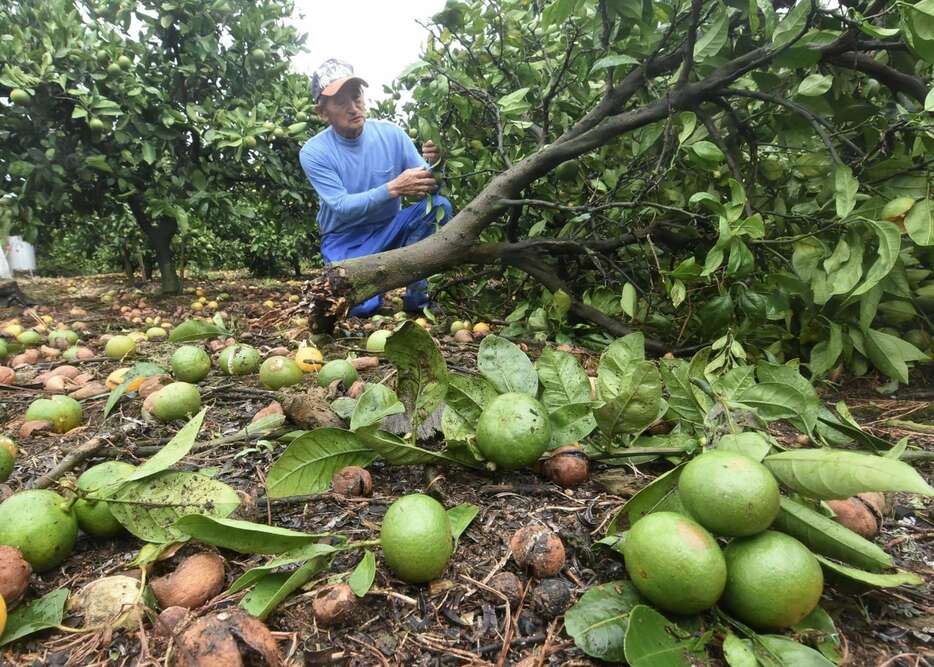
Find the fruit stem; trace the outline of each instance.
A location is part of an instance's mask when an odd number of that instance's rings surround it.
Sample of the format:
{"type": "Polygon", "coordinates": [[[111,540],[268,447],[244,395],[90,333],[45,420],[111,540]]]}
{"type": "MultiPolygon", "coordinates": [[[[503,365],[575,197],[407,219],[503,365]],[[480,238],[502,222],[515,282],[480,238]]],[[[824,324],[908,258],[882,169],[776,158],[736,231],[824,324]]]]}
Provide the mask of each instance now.
{"type": "Polygon", "coordinates": [[[381,545],[381,541],[378,539],[373,540],[365,540],[357,542],[349,542],[343,545],[342,549],[345,550],[353,549],[357,548],[376,547],[381,545]]]}

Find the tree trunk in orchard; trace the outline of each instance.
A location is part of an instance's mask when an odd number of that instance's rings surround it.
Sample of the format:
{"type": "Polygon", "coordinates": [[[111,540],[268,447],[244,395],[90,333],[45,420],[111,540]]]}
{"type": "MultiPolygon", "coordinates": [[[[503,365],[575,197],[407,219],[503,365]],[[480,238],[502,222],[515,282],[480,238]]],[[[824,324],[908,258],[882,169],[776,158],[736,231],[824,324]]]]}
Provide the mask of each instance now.
{"type": "Polygon", "coordinates": [[[140,197],[134,197],[130,202],[130,206],[135,218],[152,249],[155,253],[161,276],[161,293],[166,294],[178,294],[181,290],[181,283],[177,274],[171,244],[172,238],[177,231],[177,223],[173,220],[164,217],[154,220],[147,213],[140,197]]]}

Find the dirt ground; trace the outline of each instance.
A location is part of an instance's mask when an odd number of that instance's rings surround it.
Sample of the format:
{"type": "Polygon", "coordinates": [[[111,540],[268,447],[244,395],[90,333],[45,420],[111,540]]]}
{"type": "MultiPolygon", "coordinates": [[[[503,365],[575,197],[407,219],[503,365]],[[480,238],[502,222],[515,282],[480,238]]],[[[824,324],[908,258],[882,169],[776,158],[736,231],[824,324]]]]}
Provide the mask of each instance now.
{"type": "MultiPolygon", "coordinates": [[[[609,469],[596,464],[594,479],[578,489],[564,490],[527,470],[490,477],[459,470],[388,466],[377,462],[371,468],[375,488],[372,498],[349,499],[329,493],[299,503],[247,504],[240,516],[309,532],[339,531],[353,539],[375,539],[386,507],[399,496],[419,491],[432,494],[448,507],[469,501],[481,511],[464,534],[445,577],[427,586],[405,585],[379,566],[374,586],[351,624],[332,630],[316,627],[311,608],[313,596],[328,579],[350,571],[359,559],[357,552],[337,557],[331,569],[280,605],[267,621],[292,665],[475,665],[492,664],[553,665],[594,665],[564,632],[562,611],[530,585],[519,609],[508,614],[505,605],[483,586],[496,573],[507,569],[527,579],[508,556],[508,540],[516,529],[533,522],[550,527],[562,537],[569,557],[560,577],[571,588],[571,604],[590,586],[626,576],[621,561],[590,548],[616,510],[632,495],[668,467],[665,463],[609,469]]],[[[882,533],[876,540],[903,567],[927,578],[925,587],[856,592],[828,586],[823,603],[841,631],[846,665],[925,665],[934,659],[934,607],[930,579],[934,566],[934,521],[931,500],[899,495],[892,498],[882,533]]],[[[81,339],[92,342],[101,334],[136,328],[119,313],[123,304],[179,322],[189,315],[193,295],[165,298],[149,293],[134,296],[117,275],[90,278],[20,280],[21,287],[58,321],[88,325],[81,339]],[[100,294],[119,288],[114,304],[101,303],[100,294]],[[72,308],[84,309],[84,315],[70,315],[72,308]]],[[[106,457],[139,463],[142,448],[166,442],[176,428],[142,421],[139,398],[126,398],[106,424],[100,419],[106,397],[84,401],[88,424],[63,436],[39,433],[18,442],[22,450],[6,493],[49,471],[71,450],[95,436],[107,437],[106,457]],[[133,424],[127,433],[117,433],[117,424],[133,424]]],[[[154,633],[149,622],[137,629],[81,633],[50,630],[0,649],[1,665],[163,665],[169,640],[154,633]]],[[[891,419],[933,424],[931,364],[895,397],[878,394],[876,377],[854,378],[821,388],[828,405],[843,399],[866,429],[893,442],[907,435],[912,445],[934,450],[934,436],[892,424],[891,419]]],[[[212,296],[225,291],[231,296],[219,306],[238,321],[239,338],[264,352],[280,344],[293,348],[308,334],[286,322],[278,328],[260,327],[256,322],[270,311],[262,302],[272,298],[279,310],[289,306],[287,294],[298,294],[298,284],[221,278],[194,283],[212,296]]],[[[129,536],[110,541],[93,541],[82,534],[73,555],[58,569],[32,578],[27,600],[66,585],[73,590],[94,579],[124,571],[143,543],[129,536]]],[[[208,410],[200,441],[241,429],[276,394],[260,387],[256,376],[235,379],[212,374],[201,386],[208,410]]],[[[285,446],[266,448],[243,442],[209,449],[184,459],[185,469],[215,468],[219,478],[253,498],[262,496],[261,477],[285,446]]],[[[15,387],[0,386],[0,432],[15,436],[29,402],[45,394],[39,385],[31,386],[26,372],[15,387]]],[[[327,358],[363,349],[358,322],[320,344],[327,358]]],[[[227,561],[227,584],[265,558],[222,552],[227,561]]],[[[472,368],[476,347],[444,343],[445,355],[452,366],[472,368]]],[[[118,364],[102,356],[77,363],[102,381],[118,364]]],[[[143,355],[156,363],[167,361],[175,344],[148,343],[143,355]]],[[[237,604],[237,595],[213,600],[198,613],[237,604]]],[[[22,315],[22,308],[0,309],[0,322],[22,315]]],[[[774,434],[790,442],[796,435],[779,425],[774,434]]],[[[389,367],[367,371],[368,379],[382,379],[389,367]]],[[[580,350],[585,366],[594,367],[597,356],[580,350]]],[[[930,481],[931,463],[915,464],[930,481]]],[[[180,554],[206,547],[187,545],[180,554]]],[[[100,459],[79,465],[77,473],[100,459]]],[[[285,392],[303,392],[302,384],[285,392]]],[[[65,625],[78,625],[66,616],[65,625]]]]}

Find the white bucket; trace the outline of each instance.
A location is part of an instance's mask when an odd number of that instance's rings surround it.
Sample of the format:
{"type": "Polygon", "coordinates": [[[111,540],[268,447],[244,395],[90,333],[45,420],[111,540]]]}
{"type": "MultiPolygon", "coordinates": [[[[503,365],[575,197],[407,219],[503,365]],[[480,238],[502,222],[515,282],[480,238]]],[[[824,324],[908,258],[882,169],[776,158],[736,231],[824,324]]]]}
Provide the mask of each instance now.
{"type": "Polygon", "coordinates": [[[36,264],[35,251],[33,246],[25,241],[19,236],[9,236],[9,264],[12,271],[21,271],[32,272],[36,270],[36,264]]]}
{"type": "Polygon", "coordinates": [[[12,278],[12,272],[9,265],[6,254],[8,249],[8,243],[6,239],[0,239],[0,279],[8,279],[12,278]]]}

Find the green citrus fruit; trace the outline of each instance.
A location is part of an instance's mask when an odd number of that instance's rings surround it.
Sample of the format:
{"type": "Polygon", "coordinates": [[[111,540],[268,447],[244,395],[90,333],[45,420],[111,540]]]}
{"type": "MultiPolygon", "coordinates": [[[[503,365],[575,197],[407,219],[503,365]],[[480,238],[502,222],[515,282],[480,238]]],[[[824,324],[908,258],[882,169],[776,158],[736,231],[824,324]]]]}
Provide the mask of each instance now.
{"type": "Polygon", "coordinates": [[[33,330],[26,330],[17,336],[17,341],[27,347],[34,347],[40,345],[42,342],[42,335],[33,330]]]}
{"type": "MultiPolygon", "coordinates": [[[[74,511],[80,528],[87,534],[93,537],[102,538],[113,537],[123,532],[123,526],[114,518],[109,506],[105,501],[80,498],[74,503],[74,511]]],[[[100,489],[107,487],[125,478],[135,470],[136,466],[128,463],[116,461],[107,461],[88,468],[77,480],[77,488],[86,494],[92,494],[100,489]]]]}
{"type": "Polygon", "coordinates": [[[250,56],[251,60],[255,63],[261,63],[265,61],[266,57],[265,51],[259,48],[255,48],[250,52],[250,56]]]}
{"type": "Polygon", "coordinates": [[[424,583],[439,577],[446,568],[454,547],[449,519],[442,505],[432,497],[421,494],[411,494],[398,499],[388,509],[383,520],[380,537],[386,563],[396,576],[409,583],[424,583]]]}
{"type": "Polygon", "coordinates": [[[17,454],[17,449],[14,442],[9,438],[4,436],[0,436],[0,482],[4,482],[8,480],[14,467],[17,454]]]}
{"type": "Polygon", "coordinates": [[[31,95],[25,90],[16,88],[12,90],[9,95],[12,102],[18,105],[24,106],[29,104],[31,100],[31,95]]]}
{"type": "Polygon", "coordinates": [[[132,66],[133,62],[127,55],[122,55],[118,57],[116,63],[123,69],[128,69],[132,66]]]}
{"type": "Polygon", "coordinates": [[[125,335],[117,335],[108,340],[105,346],[105,354],[108,358],[115,359],[121,359],[133,353],[136,349],[136,344],[133,338],[125,335]]]}
{"type": "Polygon", "coordinates": [[[716,534],[726,536],[749,536],[766,530],[777,516],[780,506],[780,492],[775,478],[763,464],[739,453],[720,450],[713,450],[704,453],[690,461],[682,470],[678,483],[678,492],[683,504],[693,518],[706,528],[716,534]]]}
{"type": "Polygon", "coordinates": [[[450,334],[454,334],[458,331],[462,330],[465,328],[463,320],[456,320],[451,323],[450,328],[450,334]]]}
{"type": "Polygon", "coordinates": [[[366,348],[368,352],[377,353],[384,352],[387,339],[392,335],[391,331],[383,329],[372,332],[368,337],[366,344],[366,348]]]}
{"type": "Polygon", "coordinates": [[[341,380],[345,387],[350,387],[358,378],[358,374],[349,361],[342,359],[333,360],[325,364],[318,373],[318,381],[320,386],[326,387],[336,380],[341,380]]]}
{"type": "Polygon", "coordinates": [[[534,463],[550,446],[552,431],[547,412],[540,402],[528,395],[514,392],[509,392],[496,397],[483,410],[477,423],[476,436],[477,445],[485,458],[495,463],[499,468],[507,470],[534,463]]]}
{"type": "Polygon", "coordinates": [[[74,399],[67,396],[58,395],[48,399],[38,399],[32,402],[28,408],[24,417],[26,421],[49,421],[52,425],[52,430],[56,433],[64,433],[80,425],[83,419],[82,406],[74,399]]]}
{"type": "Polygon", "coordinates": [[[929,333],[922,329],[914,329],[905,334],[905,340],[919,349],[923,351],[927,351],[931,345],[931,337],[929,333]]]}
{"type": "Polygon", "coordinates": [[[779,629],[791,626],[803,619],[817,606],[823,591],[823,574],[819,563],[807,547],[791,536],[776,531],[767,531],[758,535],[734,540],[724,551],[728,574],[723,599],[724,606],[741,621],[756,628],[779,629]]]}
{"type": "Polygon", "coordinates": [[[684,515],[673,512],[656,512],[647,515],[633,525],[622,548],[627,572],[636,587],[644,596],[661,609],[680,614],[693,614],[712,607],[721,596],[727,577],[727,566],[722,552],[713,536],[699,524],[684,515]]]}
{"type": "Polygon", "coordinates": [[[176,350],[171,357],[170,364],[173,375],[177,380],[190,383],[197,383],[204,379],[211,370],[211,358],[203,348],[191,345],[183,345],[176,350]]]}
{"type": "Polygon", "coordinates": [[[147,339],[152,340],[161,340],[167,337],[168,333],[163,327],[155,326],[148,328],[146,332],[147,339]]]}
{"type": "Polygon", "coordinates": [[[104,130],[106,126],[104,122],[100,119],[96,118],[91,118],[89,122],[89,128],[94,131],[100,131],[104,130]]]}
{"type": "Polygon", "coordinates": [[[302,371],[299,367],[292,359],[281,356],[272,356],[265,360],[261,366],[259,372],[260,382],[265,386],[272,389],[277,389],[298,384],[302,379],[303,375],[302,371]]]}
{"type": "Polygon", "coordinates": [[[173,382],[147,397],[144,407],[157,419],[163,422],[167,422],[188,417],[198,412],[201,408],[201,398],[199,390],[195,385],[185,382],[173,382]]]}
{"type": "Polygon", "coordinates": [[[0,338],[0,360],[5,359],[8,354],[8,348],[6,342],[3,338],[0,338]]]}
{"type": "Polygon", "coordinates": [[[242,344],[235,344],[227,347],[222,350],[218,359],[218,365],[222,372],[228,375],[239,376],[255,373],[258,369],[260,364],[260,356],[258,351],[250,345],[242,344]]]}
{"type": "Polygon", "coordinates": [[[555,173],[559,180],[567,183],[576,181],[579,177],[580,173],[579,161],[575,160],[571,160],[561,164],[555,169],[555,173]]]}
{"type": "Polygon", "coordinates": [[[76,332],[69,330],[55,330],[50,333],[48,337],[49,345],[58,349],[64,350],[76,344],[79,338],[76,332]]]}
{"type": "Polygon", "coordinates": [[[35,570],[41,572],[55,567],[65,560],[72,552],[77,536],[77,520],[63,497],[52,491],[35,489],[19,492],[0,503],[0,544],[16,547],[35,570]]]}

